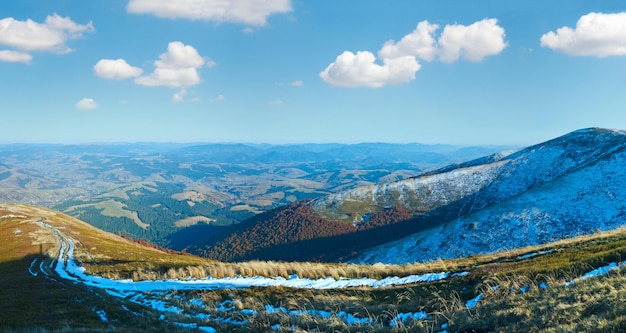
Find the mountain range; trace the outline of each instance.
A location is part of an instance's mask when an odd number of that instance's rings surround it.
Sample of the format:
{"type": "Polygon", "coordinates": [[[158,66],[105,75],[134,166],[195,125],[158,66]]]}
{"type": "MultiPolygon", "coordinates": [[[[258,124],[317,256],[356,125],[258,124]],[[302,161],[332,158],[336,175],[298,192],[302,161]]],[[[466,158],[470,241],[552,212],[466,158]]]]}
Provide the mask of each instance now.
{"type": "Polygon", "coordinates": [[[201,144],[122,143],[114,144],[57,145],[29,144],[0,145],[0,202],[33,204],[57,209],[108,231],[118,232],[136,239],[143,238],[163,246],[175,246],[191,232],[190,226],[223,226],[238,223],[258,213],[306,199],[314,198],[360,186],[402,179],[454,162],[466,160],[497,151],[502,147],[459,147],[443,145],[366,143],[349,145],[337,144],[262,145],[256,144],[201,144]]]}
{"type": "Polygon", "coordinates": [[[443,258],[454,258],[540,244],[560,239],[619,227],[625,224],[626,209],[622,203],[625,185],[621,167],[624,161],[625,133],[617,130],[590,128],[577,131],[524,149],[462,148],[446,146],[370,144],[350,145],[326,144],[322,145],[166,144],[131,144],[74,146],[52,145],[7,145],[0,147],[0,196],[4,202],[22,201],[49,206],[84,220],[99,228],[135,238],[142,238],[159,245],[223,261],[263,260],[349,262],[360,263],[398,263],[425,262],[443,258]]]}
{"type": "Polygon", "coordinates": [[[399,264],[430,261],[443,258],[456,258],[540,244],[569,237],[626,226],[626,178],[622,169],[626,159],[626,133],[622,131],[594,128],[573,131],[561,137],[516,151],[502,152],[462,163],[454,164],[405,179],[387,183],[367,185],[296,203],[267,212],[234,226],[226,232],[196,241],[186,249],[191,252],[222,260],[305,260],[346,261],[371,264],[379,262],[399,264]]]}
{"type": "MultiPolygon", "coordinates": [[[[625,325],[623,259],[626,254],[626,187],[623,167],[626,156],[626,132],[590,127],[521,150],[500,152],[465,162],[455,163],[404,179],[360,186],[294,202],[261,212],[241,222],[225,226],[211,226],[210,222],[177,226],[187,234],[169,233],[183,249],[209,258],[164,249],[145,241],[109,233],[62,213],[31,205],[0,204],[0,331],[133,331],[244,332],[427,331],[484,332],[573,331],[624,331],[625,325]]],[[[160,189],[174,184],[148,182],[109,188],[103,199],[139,205],[140,200],[159,200],[160,189]]],[[[24,170],[6,166],[4,181],[17,181],[24,170]]],[[[114,164],[120,175],[131,176],[121,157],[114,164]]],[[[108,163],[109,155],[98,155],[98,163],[108,163]]],[[[162,197],[161,205],[177,208],[162,197]]],[[[65,156],[68,167],[77,160],[65,156]]],[[[146,168],[153,168],[145,159],[140,159],[146,168]]]]}

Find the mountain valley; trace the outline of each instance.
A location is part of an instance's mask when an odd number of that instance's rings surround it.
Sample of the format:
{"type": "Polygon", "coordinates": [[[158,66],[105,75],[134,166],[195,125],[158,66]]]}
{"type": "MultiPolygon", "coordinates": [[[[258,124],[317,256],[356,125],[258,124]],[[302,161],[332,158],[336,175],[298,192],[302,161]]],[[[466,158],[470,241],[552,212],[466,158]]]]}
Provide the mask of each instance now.
{"type": "MultiPolygon", "coordinates": [[[[287,193],[295,194],[303,180],[287,182],[298,174],[309,182],[317,176],[300,164],[281,167],[265,165],[257,175],[264,181],[282,182],[277,201],[268,206],[246,201],[237,191],[262,187],[258,199],[269,193],[260,180],[251,187],[255,172],[237,168],[223,174],[223,182],[249,172],[247,181],[226,189],[212,186],[210,173],[197,171],[195,162],[170,162],[162,151],[135,155],[125,146],[126,158],[83,152],[73,155],[41,149],[20,163],[20,153],[3,154],[2,193],[7,199],[28,198],[55,206],[57,210],[26,204],[0,203],[0,274],[0,329],[4,331],[47,331],[330,332],[372,331],[383,332],[540,332],[610,330],[626,330],[624,259],[626,255],[626,186],[622,166],[626,157],[626,132],[595,128],[580,130],[524,149],[502,151],[416,173],[388,170],[359,164],[356,169],[334,171],[338,175],[360,175],[347,183],[335,177],[334,187],[309,186],[303,199],[281,203],[287,193]],[[59,181],[33,167],[58,171],[59,181]],[[151,234],[160,244],[138,239],[151,234]],[[80,220],[84,217],[94,218],[89,224],[80,220]]],[[[242,159],[238,153],[227,158],[242,159]]]]}
{"type": "Polygon", "coordinates": [[[622,166],[626,158],[626,134],[620,131],[593,128],[576,131],[555,139],[513,152],[500,153],[470,161],[451,165],[402,180],[358,187],[273,210],[233,227],[235,231],[192,245],[190,252],[222,260],[303,260],[346,261],[371,264],[378,262],[400,264],[431,261],[443,258],[456,258],[540,244],[603,230],[610,230],[626,225],[626,206],[620,198],[626,197],[626,186],[622,166]]]}
{"type": "Polygon", "coordinates": [[[329,144],[287,145],[282,146],[231,144],[171,144],[138,143],[134,144],[52,145],[0,145],[0,202],[33,204],[53,208],[77,217],[105,230],[122,233],[136,239],[142,238],[163,246],[188,246],[188,227],[193,226],[212,233],[215,226],[224,226],[240,222],[261,212],[302,200],[326,195],[333,192],[369,184],[381,183],[413,176],[423,171],[498,151],[504,147],[458,147],[442,145],[401,144],[361,144],[351,145],[329,144]]]}

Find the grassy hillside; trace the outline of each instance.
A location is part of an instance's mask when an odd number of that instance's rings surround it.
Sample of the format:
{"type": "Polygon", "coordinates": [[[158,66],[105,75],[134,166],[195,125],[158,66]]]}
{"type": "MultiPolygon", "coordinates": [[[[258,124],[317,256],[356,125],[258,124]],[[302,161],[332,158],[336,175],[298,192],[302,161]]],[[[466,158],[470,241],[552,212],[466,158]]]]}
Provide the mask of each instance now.
{"type": "Polygon", "coordinates": [[[570,283],[588,272],[611,263],[619,263],[626,254],[626,230],[622,229],[553,243],[543,246],[467,258],[401,266],[262,262],[220,263],[186,255],[172,254],[138,244],[104,232],[62,214],[31,206],[0,206],[0,235],[5,241],[0,244],[0,331],[209,331],[209,326],[217,331],[264,332],[275,330],[281,332],[341,332],[364,331],[391,332],[436,332],[445,330],[452,332],[557,332],[622,331],[626,328],[626,279],[621,268],[610,270],[605,275],[570,283]],[[364,287],[322,290],[279,287],[205,290],[173,290],[144,293],[139,292],[122,296],[103,289],[65,280],[56,275],[50,264],[58,255],[60,244],[50,228],[45,228],[36,222],[44,222],[71,238],[76,247],[76,257],[89,272],[113,277],[141,279],[186,278],[210,274],[214,276],[269,276],[352,277],[368,276],[378,278],[393,275],[402,276],[432,272],[450,272],[450,277],[443,280],[379,288],[364,287]],[[466,305],[478,295],[483,297],[474,307],[466,305]]]}

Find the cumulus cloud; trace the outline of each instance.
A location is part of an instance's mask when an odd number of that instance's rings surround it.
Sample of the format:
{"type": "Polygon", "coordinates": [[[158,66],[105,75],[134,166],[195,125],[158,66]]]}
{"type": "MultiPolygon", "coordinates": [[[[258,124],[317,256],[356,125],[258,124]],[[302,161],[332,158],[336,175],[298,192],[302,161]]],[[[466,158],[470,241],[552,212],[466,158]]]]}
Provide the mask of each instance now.
{"type": "Polygon", "coordinates": [[[480,61],[487,56],[499,54],[509,45],[505,40],[505,30],[498,25],[497,19],[484,19],[467,26],[455,24],[446,26],[443,31],[438,41],[440,48],[439,57],[442,62],[452,62],[457,61],[460,57],[469,61],[480,61]]]}
{"type": "Polygon", "coordinates": [[[181,41],[169,42],[167,52],[160,55],[159,59],[154,62],[155,68],[154,72],[148,75],[138,77],[134,80],[137,84],[149,86],[187,87],[195,85],[201,82],[199,74],[197,70],[205,65],[214,66],[216,63],[200,56],[196,49],[189,45],[184,45],[181,41]]]}
{"type": "Polygon", "coordinates": [[[576,56],[589,56],[602,57],[626,55],[626,12],[609,14],[593,12],[580,17],[574,29],[566,26],[560,28],[555,32],[551,31],[541,36],[540,41],[542,47],[547,47],[553,50],[576,56]]]}
{"type": "Polygon", "coordinates": [[[299,87],[303,86],[303,81],[301,80],[297,80],[290,83],[290,85],[294,87],[299,87]]]}
{"type": "Polygon", "coordinates": [[[290,0],[131,0],[128,4],[126,8],[129,13],[142,14],[151,14],[158,17],[174,19],[182,18],[184,19],[239,23],[254,26],[263,26],[267,24],[267,18],[273,14],[278,14],[287,13],[292,10],[290,0]]]}
{"type": "Polygon", "coordinates": [[[11,50],[0,50],[0,61],[11,62],[17,62],[28,63],[32,60],[32,56],[30,54],[23,52],[11,50]]]}
{"type": "Polygon", "coordinates": [[[284,104],[284,101],[280,99],[275,99],[277,100],[272,100],[267,103],[274,106],[280,106],[284,104]]]}
{"type": "Polygon", "coordinates": [[[142,72],[143,72],[141,68],[131,66],[123,59],[118,59],[114,60],[110,59],[101,59],[93,68],[95,75],[102,78],[109,79],[116,79],[118,80],[141,76],[142,72]]]}
{"type": "Polygon", "coordinates": [[[94,32],[92,21],[85,25],[77,24],[68,17],[62,17],[55,14],[47,17],[43,23],[39,23],[29,19],[24,21],[16,20],[12,17],[6,18],[0,20],[0,45],[5,45],[15,50],[4,50],[3,55],[0,60],[7,61],[12,61],[29,62],[24,60],[31,56],[27,52],[36,51],[45,51],[60,54],[68,53],[73,50],[66,45],[67,41],[80,38],[87,32],[94,32]]]}
{"type": "Polygon", "coordinates": [[[434,34],[440,27],[436,24],[431,24],[427,21],[420,21],[412,32],[406,35],[398,42],[391,40],[387,41],[378,52],[379,62],[371,51],[360,51],[355,54],[349,51],[345,51],[323,71],[318,75],[329,85],[347,87],[366,87],[377,88],[390,84],[398,84],[410,82],[421,67],[417,58],[432,62],[437,57],[444,62],[453,62],[462,59],[470,61],[480,61],[487,56],[499,54],[509,45],[505,40],[505,32],[496,19],[484,19],[468,26],[456,24],[445,26],[437,41],[434,34]]]}
{"type": "Polygon", "coordinates": [[[76,104],[76,108],[81,111],[91,110],[97,108],[97,104],[93,99],[89,98],[83,98],[77,103],[76,104]]]}
{"type": "Polygon", "coordinates": [[[325,70],[320,73],[320,77],[329,85],[347,87],[360,87],[362,86],[376,88],[389,84],[407,83],[415,78],[415,73],[420,69],[420,65],[414,56],[405,56],[393,59],[384,59],[384,65],[375,64],[376,57],[370,51],[360,51],[355,54],[349,51],[344,51],[334,62],[327,66],[325,70]]]}
{"type": "Polygon", "coordinates": [[[398,42],[391,40],[385,43],[378,54],[380,58],[387,59],[391,59],[406,56],[414,56],[429,61],[433,60],[437,54],[437,50],[433,36],[433,33],[440,27],[436,24],[431,24],[427,21],[418,22],[416,29],[411,33],[405,36],[398,42]]]}

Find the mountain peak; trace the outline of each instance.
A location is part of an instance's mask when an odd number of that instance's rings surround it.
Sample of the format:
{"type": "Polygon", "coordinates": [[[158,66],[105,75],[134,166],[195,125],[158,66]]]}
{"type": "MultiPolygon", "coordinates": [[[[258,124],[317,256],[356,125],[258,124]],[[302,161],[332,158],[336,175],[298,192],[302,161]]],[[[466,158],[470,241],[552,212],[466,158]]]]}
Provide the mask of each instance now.
{"type": "MultiPolygon", "coordinates": [[[[482,172],[478,189],[467,195],[457,195],[457,201],[437,208],[444,210],[453,208],[458,214],[450,219],[450,214],[434,227],[372,250],[359,256],[358,262],[395,262],[399,260],[422,261],[491,252],[529,245],[534,245],[567,237],[620,227],[626,225],[626,207],[619,198],[626,197],[626,179],[622,171],[626,158],[626,131],[598,128],[587,128],[520,150],[504,157],[498,162],[479,166],[490,172],[482,172]],[[400,257],[399,248],[406,252],[400,257]]],[[[452,177],[454,182],[463,181],[461,177],[452,177]]]]}

